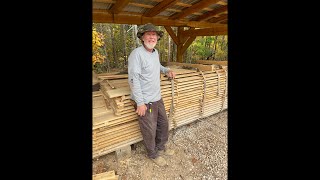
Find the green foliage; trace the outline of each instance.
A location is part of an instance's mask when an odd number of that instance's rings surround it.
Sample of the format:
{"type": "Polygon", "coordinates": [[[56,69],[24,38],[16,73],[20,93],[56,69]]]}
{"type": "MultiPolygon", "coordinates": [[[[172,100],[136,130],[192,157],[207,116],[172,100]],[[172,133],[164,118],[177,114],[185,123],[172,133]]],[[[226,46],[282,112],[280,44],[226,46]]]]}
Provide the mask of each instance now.
{"type": "Polygon", "coordinates": [[[93,27],[92,38],[93,36],[92,41],[92,63],[95,64],[98,62],[101,63],[104,61],[105,56],[102,55],[100,51],[101,47],[104,45],[103,38],[103,34],[100,33],[95,30],[97,29],[93,27]]]}
{"type": "Polygon", "coordinates": [[[107,67],[106,62],[101,63],[99,62],[96,63],[92,65],[94,66],[92,68],[97,74],[107,72],[107,68],[105,67],[107,67]]]}
{"type": "Polygon", "coordinates": [[[193,43],[189,46],[188,51],[192,51],[192,61],[199,60],[204,60],[208,58],[212,60],[214,55],[214,60],[227,60],[228,49],[227,46],[227,36],[200,36],[202,37],[197,37],[193,43]]]}

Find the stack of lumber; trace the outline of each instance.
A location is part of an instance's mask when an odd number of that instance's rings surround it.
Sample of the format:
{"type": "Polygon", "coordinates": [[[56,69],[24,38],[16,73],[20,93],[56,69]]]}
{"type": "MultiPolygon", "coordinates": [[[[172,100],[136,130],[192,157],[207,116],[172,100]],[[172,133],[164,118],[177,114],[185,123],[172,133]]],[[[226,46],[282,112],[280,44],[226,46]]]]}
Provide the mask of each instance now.
{"type": "MultiPolygon", "coordinates": [[[[166,111],[169,121],[169,129],[175,128],[192,122],[196,120],[219,112],[227,108],[227,68],[222,68],[202,71],[200,70],[193,70],[183,69],[179,67],[172,66],[170,67],[176,74],[176,78],[172,80],[161,74],[161,95],[163,99],[166,111]]],[[[128,82],[127,75],[106,74],[99,76],[100,86],[100,91],[93,92],[93,158],[115,151],[120,148],[133,144],[142,140],[142,136],[140,130],[138,122],[138,116],[135,111],[130,95],[130,90],[128,82]]]]}
{"type": "Polygon", "coordinates": [[[216,65],[227,66],[228,65],[228,61],[222,61],[208,60],[196,60],[196,63],[199,64],[208,64],[206,65],[210,64],[213,65],[211,64],[216,65]]]}
{"type": "Polygon", "coordinates": [[[174,79],[175,83],[175,87],[177,88],[177,93],[175,97],[177,102],[174,108],[174,113],[171,120],[173,121],[176,126],[174,127],[178,127],[193,121],[200,117],[200,104],[203,97],[203,78],[200,72],[193,70],[179,69],[175,69],[171,68],[176,72],[176,78],[174,79]]]}
{"type": "Polygon", "coordinates": [[[128,113],[133,112],[134,112],[134,108],[132,105],[130,98],[130,88],[129,90],[127,79],[122,79],[124,80],[103,80],[100,84],[100,88],[107,102],[108,106],[108,108],[111,107],[117,116],[121,116],[128,113]],[[118,82],[119,85],[115,84],[118,82]]]}
{"type": "Polygon", "coordinates": [[[169,129],[171,129],[176,126],[175,122],[171,118],[174,113],[174,106],[176,106],[178,101],[177,100],[178,90],[176,84],[177,83],[173,80],[169,80],[168,78],[161,74],[160,89],[161,87],[161,96],[163,100],[167,116],[168,118],[169,116],[169,129]]]}
{"type": "Polygon", "coordinates": [[[111,171],[109,171],[93,175],[92,180],[117,180],[119,179],[119,175],[115,175],[115,171],[113,170],[111,171]]]}
{"type": "Polygon", "coordinates": [[[224,110],[227,109],[228,92],[227,91],[227,70],[225,69],[216,69],[215,71],[209,72],[207,71],[203,72],[205,80],[205,89],[204,87],[205,94],[204,98],[203,103],[202,117],[206,117],[224,110]]]}
{"type": "MultiPolygon", "coordinates": [[[[101,112],[93,110],[93,157],[95,157],[112,152],[119,148],[129,145],[133,144],[142,140],[142,138],[137,120],[138,116],[135,111],[130,99],[130,90],[128,86],[127,78],[123,79],[120,78],[115,75],[113,77],[114,79],[109,78],[100,81],[100,92],[99,96],[93,97],[93,104],[98,104],[98,101],[101,101],[101,98],[105,100],[104,113],[99,113],[101,112]]],[[[121,75],[122,78],[125,76],[121,75]]]]}
{"type": "MultiPolygon", "coordinates": [[[[101,104],[103,98],[106,105],[98,109],[94,108],[93,111],[93,157],[96,157],[114,151],[118,148],[133,144],[142,140],[142,136],[138,124],[138,116],[130,99],[130,88],[127,79],[120,79],[114,75],[115,80],[110,78],[100,81],[100,96],[98,96],[96,92],[93,99],[94,104],[101,104]]],[[[177,95],[177,91],[176,87],[172,93],[171,82],[166,78],[162,77],[161,84],[161,94],[164,100],[165,108],[169,116],[173,92],[177,95]]],[[[173,127],[172,123],[170,127],[173,127]]]]}

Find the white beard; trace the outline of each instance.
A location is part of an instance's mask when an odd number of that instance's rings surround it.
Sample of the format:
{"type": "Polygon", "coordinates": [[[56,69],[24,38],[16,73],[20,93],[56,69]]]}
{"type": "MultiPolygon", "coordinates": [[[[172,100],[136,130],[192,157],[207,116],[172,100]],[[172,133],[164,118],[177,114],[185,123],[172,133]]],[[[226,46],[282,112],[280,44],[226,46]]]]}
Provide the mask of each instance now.
{"type": "Polygon", "coordinates": [[[153,49],[156,45],[156,43],[148,43],[144,42],[144,45],[149,49],[153,49]]]}

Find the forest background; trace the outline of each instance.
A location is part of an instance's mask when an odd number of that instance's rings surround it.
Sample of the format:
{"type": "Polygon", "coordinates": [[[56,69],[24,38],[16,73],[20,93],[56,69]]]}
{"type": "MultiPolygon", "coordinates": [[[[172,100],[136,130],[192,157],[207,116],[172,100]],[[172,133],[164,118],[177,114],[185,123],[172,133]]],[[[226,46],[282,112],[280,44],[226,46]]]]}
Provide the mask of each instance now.
{"type": "MultiPolygon", "coordinates": [[[[97,23],[93,23],[92,35],[93,43],[92,49],[92,69],[97,73],[111,72],[111,70],[126,71],[128,57],[133,49],[141,45],[141,41],[137,37],[138,25],[117,24],[97,23]]],[[[206,60],[227,61],[228,51],[228,39],[227,35],[222,35],[218,36],[197,36],[191,45],[187,49],[184,54],[183,59],[183,63],[194,63],[198,60],[206,60]]],[[[160,41],[159,40],[155,48],[158,49],[160,60],[162,65],[168,62],[176,62],[176,55],[177,47],[163,26],[157,26],[164,34],[160,41]]],[[[173,27],[173,31],[177,33],[177,27],[173,27]]]]}

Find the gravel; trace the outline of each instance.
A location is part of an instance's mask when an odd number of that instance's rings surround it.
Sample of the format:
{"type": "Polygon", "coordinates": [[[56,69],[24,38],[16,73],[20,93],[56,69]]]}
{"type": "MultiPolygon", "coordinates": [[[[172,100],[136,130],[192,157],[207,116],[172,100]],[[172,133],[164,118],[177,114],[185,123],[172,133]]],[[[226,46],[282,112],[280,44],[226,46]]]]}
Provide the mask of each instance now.
{"type": "Polygon", "coordinates": [[[170,157],[164,156],[168,165],[163,167],[159,167],[146,157],[146,150],[141,142],[132,145],[131,157],[125,160],[119,162],[116,160],[115,153],[110,153],[93,160],[93,174],[96,174],[113,170],[119,175],[121,180],[204,180],[227,180],[227,167],[228,161],[227,122],[228,112],[226,110],[208,117],[204,118],[170,131],[169,140],[167,144],[168,148],[175,150],[175,155],[170,157]]]}

